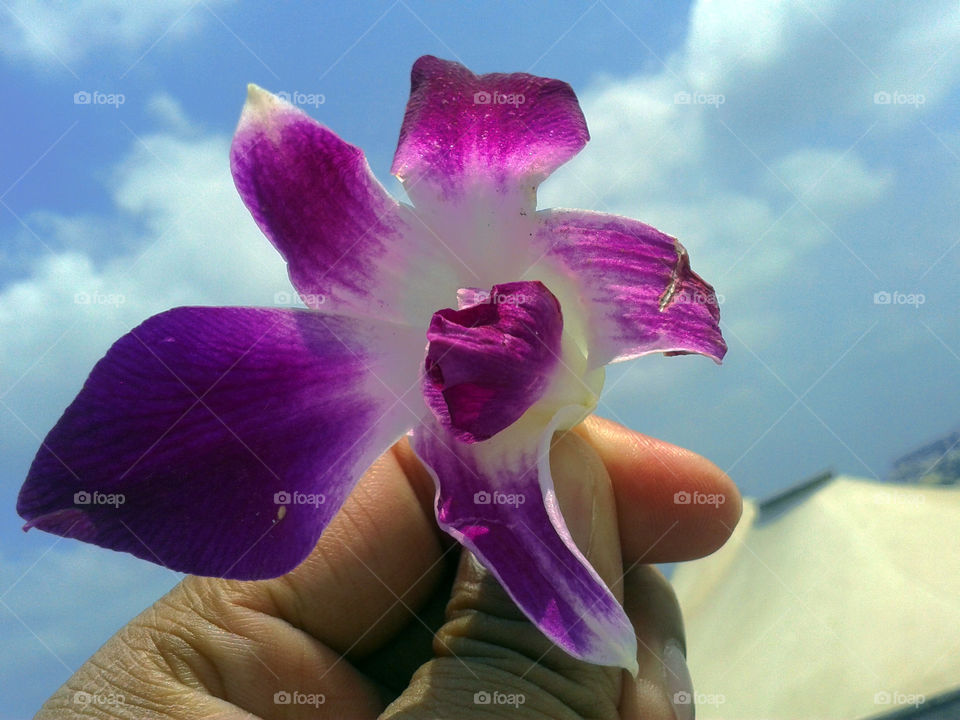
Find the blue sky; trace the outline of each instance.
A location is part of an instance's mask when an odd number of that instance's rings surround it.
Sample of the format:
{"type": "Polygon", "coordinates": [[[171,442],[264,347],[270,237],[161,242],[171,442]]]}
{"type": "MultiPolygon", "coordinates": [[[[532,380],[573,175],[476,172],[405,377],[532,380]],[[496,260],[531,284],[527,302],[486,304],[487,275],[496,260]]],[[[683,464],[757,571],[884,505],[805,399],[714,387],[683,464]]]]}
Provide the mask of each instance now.
{"type": "Polygon", "coordinates": [[[584,2],[447,4],[426,2],[246,4],[221,0],[165,2],[6,0],[0,4],[0,80],[6,102],[0,142],[0,538],[0,630],[7,650],[0,659],[0,718],[26,718],[107,636],[178,580],[175,574],[114,553],[19,530],[15,497],[37,446],[112,341],[151,314],[182,304],[272,305],[276,294],[289,290],[283,265],[235,196],[226,152],[250,81],[273,90],[323,96],[305,110],[365,150],[375,172],[393,192],[399,190],[388,174],[415,57],[426,53],[459,60],[477,72],[526,71],[570,81],[580,97],[593,138],[585,150],[541,187],[540,205],[597,209],[637,217],[681,238],[696,269],[717,288],[730,351],[722,368],[698,357],[645,358],[610,371],[600,412],[639,430],[698,450],[728,471],[747,495],[764,496],[827,467],[869,478],[884,478],[891,460],[925,440],[957,427],[960,396],[960,205],[960,9],[955,1],[921,3],[817,1],[657,3],[584,2]],[[75,94],[85,92],[96,102],[75,105],[75,94]]]}

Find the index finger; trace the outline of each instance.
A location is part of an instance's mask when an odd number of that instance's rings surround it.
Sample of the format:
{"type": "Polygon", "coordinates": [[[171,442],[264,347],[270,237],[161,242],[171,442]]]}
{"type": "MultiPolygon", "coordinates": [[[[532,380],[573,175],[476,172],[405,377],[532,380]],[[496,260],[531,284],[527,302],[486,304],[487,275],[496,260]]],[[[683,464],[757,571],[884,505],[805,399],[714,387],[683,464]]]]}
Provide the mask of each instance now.
{"type": "Polygon", "coordinates": [[[689,450],[643,435],[612,421],[591,415],[585,422],[573,429],[595,448],[611,476],[615,493],[623,556],[625,568],[636,562],[659,563],[696,559],[714,552],[729,538],[740,517],[742,506],[740,494],[732,480],[712,462],[689,450]]]}

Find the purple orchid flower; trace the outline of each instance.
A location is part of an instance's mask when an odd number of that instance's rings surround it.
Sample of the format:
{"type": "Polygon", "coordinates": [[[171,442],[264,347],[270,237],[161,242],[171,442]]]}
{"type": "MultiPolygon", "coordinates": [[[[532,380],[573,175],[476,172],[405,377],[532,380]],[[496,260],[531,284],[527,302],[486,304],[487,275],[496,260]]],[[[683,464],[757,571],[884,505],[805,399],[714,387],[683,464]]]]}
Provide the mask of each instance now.
{"type": "Polygon", "coordinates": [[[237,188],[256,221],[287,262],[292,283],[309,309],[181,307],[153,316],[114,344],[40,447],[19,497],[18,511],[32,527],[136,555],[181,572],[240,579],[270,578],[288,572],[306,557],[359,478],[377,457],[412,428],[412,447],[435,479],[437,523],[488,567],[527,616],[557,645],[584,661],[636,670],[636,639],[625,612],[573,542],[560,513],[547,462],[552,435],[578,424],[596,405],[607,364],[654,352],[704,354],[719,362],[725,352],[713,289],[690,269],[685,249],[673,238],[632,219],[584,211],[535,209],[537,185],[584,146],[589,136],[576,96],[567,83],[524,74],[475,75],[462,65],[426,56],[412,67],[412,88],[392,168],[414,205],[395,202],[372,175],[362,152],[276,96],[252,85],[232,146],[231,163],[237,188]]]}

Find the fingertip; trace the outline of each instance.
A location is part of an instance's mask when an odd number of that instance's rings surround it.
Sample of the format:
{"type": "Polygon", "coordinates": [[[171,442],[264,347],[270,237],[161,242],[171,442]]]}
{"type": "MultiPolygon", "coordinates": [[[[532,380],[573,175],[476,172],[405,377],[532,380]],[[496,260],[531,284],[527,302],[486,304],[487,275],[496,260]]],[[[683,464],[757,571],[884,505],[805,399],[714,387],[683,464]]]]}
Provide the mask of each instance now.
{"type": "Polygon", "coordinates": [[[670,562],[693,559],[710,554],[723,545],[733,532],[742,512],[742,498],[733,480],[711,461],[690,450],[641,434],[613,421],[591,416],[577,430],[598,452],[612,479],[616,495],[625,562],[670,562]]]}

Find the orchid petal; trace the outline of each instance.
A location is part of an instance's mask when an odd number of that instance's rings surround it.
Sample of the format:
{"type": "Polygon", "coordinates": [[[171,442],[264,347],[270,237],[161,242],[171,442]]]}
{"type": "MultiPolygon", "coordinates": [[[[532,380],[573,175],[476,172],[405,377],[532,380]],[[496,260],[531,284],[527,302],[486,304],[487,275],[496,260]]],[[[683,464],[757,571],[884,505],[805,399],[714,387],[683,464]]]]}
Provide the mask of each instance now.
{"type": "Polygon", "coordinates": [[[425,201],[455,202],[481,186],[487,191],[511,190],[522,185],[528,190],[539,184],[554,170],[581,150],[589,138],[586,123],[573,90],[566,82],[521,73],[476,75],[459,63],[424,55],[415,62],[411,75],[411,91],[391,172],[402,180],[408,193],[418,207],[425,201]]]}
{"type": "Polygon", "coordinates": [[[407,206],[400,206],[372,175],[363,152],[285,101],[252,85],[231,147],[231,165],[237,189],[259,226],[288,262],[290,278],[306,306],[330,312],[380,318],[423,327],[435,309],[444,306],[464,282],[474,279],[461,268],[462,278],[450,271],[459,267],[456,257],[430,234],[407,206]]]}
{"type": "Polygon", "coordinates": [[[509,430],[487,441],[471,445],[460,442],[433,420],[414,429],[413,449],[428,468],[437,485],[436,512],[439,526],[470,550],[497,579],[521,610],[549,639],[571,655],[596,664],[618,666],[637,672],[636,639],[630,620],[603,581],[576,546],[561,515],[550,472],[549,447],[555,429],[572,425],[583,413],[582,407],[562,408],[548,425],[522,420],[509,430]]]}
{"type": "Polygon", "coordinates": [[[586,317],[582,325],[589,351],[588,366],[592,368],[654,352],[673,354],[694,353],[709,356],[719,363],[727,349],[719,328],[719,307],[713,288],[691,269],[686,251],[676,239],[640,222],[617,216],[586,211],[548,210],[537,213],[540,225],[535,239],[541,252],[541,259],[526,273],[526,277],[541,279],[558,294],[568,317],[566,298],[579,296],[586,317]]]}
{"type": "Polygon", "coordinates": [[[32,527],[130,553],[182,572],[252,580],[280,575],[302,562],[365,469],[427,411],[419,397],[418,371],[424,340],[406,327],[295,310],[236,308],[178,308],[153,317],[119,340],[95,367],[80,393],[44,441],[19,496],[18,511],[32,527]]]}
{"type": "Polygon", "coordinates": [[[412,71],[411,93],[391,171],[402,181],[420,220],[430,233],[446,242],[470,276],[460,286],[486,287],[519,279],[532,261],[527,241],[535,232],[536,187],[557,167],[577,153],[588,140],[586,125],[573,91],[566,83],[525,74],[494,74],[477,76],[460,64],[426,56],[417,60],[412,71]]]}

